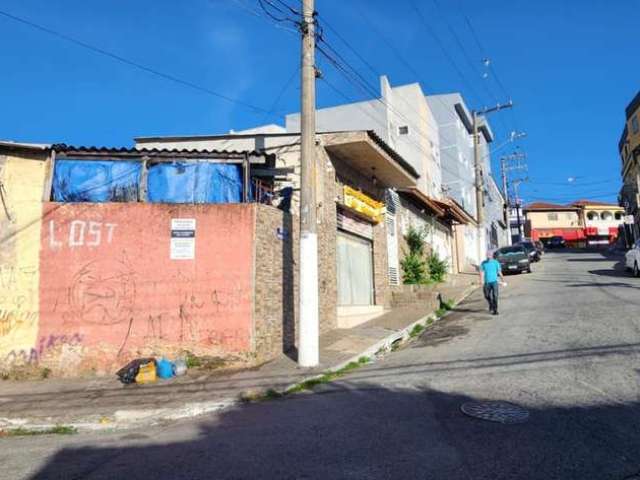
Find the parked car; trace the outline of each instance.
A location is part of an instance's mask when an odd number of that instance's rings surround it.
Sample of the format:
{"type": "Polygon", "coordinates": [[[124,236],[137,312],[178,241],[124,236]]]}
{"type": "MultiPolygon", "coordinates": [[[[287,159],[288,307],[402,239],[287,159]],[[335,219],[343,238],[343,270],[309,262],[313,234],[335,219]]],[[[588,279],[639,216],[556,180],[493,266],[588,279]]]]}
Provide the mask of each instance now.
{"type": "Polygon", "coordinates": [[[510,273],[520,273],[524,272],[531,273],[531,263],[528,254],[522,245],[515,245],[499,248],[494,254],[494,258],[500,262],[503,274],[510,273]]]}
{"type": "Polygon", "coordinates": [[[529,257],[531,262],[537,262],[541,260],[540,254],[532,241],[523,241],[519,243],[524,249],[529,257]]]}
{"type": "Polygon", "coordinates": [[[566,245],[564,238],[561,236],[552,236],[548,241],[546,245],[546,247],[550,249],[555,248],[564,248],[566,245]]]}
{"type": "Polygon", "coordinates": [[[625,255],[625,266],[627,270],[632,272],[635,277],[640,277],[640,239],[634,245],[625,255]]]}
{"type": "Polygon", "coordinates": [[[537,240],[539,241],[534,241],[533,243],[541,256],[543,255],[545,250],[544,248],[544,244],[541,241],[537,240]]]}

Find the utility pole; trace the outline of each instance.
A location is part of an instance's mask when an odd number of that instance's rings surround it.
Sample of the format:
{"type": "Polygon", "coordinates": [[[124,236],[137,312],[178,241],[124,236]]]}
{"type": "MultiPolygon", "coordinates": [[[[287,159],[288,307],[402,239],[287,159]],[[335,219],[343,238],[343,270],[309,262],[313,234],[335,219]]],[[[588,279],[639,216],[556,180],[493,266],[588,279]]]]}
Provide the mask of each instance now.
{"type": "Polygon", "coordinates": [[[302,42],[301,69],[301,150],[300,209],[299,306],[299,340],[298,363],[301,367],[315,367],[319,362],[318,274],[316,200],[315,183],[316,179],[315,84],[316,73],[315,62],[315,21],[314,0],[302,0],[301,38],[302,42]]]}
{"type": "Polygon", "coordinates": [[[503,105],[498,103],[495,107],[485,108],[479,111],[472,110],[472,126],[474,150],[475,190],[476,188],[476,218],[478,225],[478,259],[480,263],[483,257],[484,237],[484,206],[483,175],[481,163],[481,159],[479,149],[480,144],[478,118],[478,114],[484,115],[508,108],[512,108],[513,103],[510,99],[509,102],[503,105]]]}
{"type": "MultiPolygon", "coordinates": [[[[525,170],[527,169],[526,165],[519,163],[514,164],[510,162],[522,160],[526,158],[526,154],[519,152],[514,152],[513,154],[501,157],[500,161],[501,163],[501,170],[503,193],[505,200],[506,215],[505,222],[509,227],[509,237],[511,240],[511,226],[509,217],[511,204],[509,194],[508,180],[509,172],[515,170],[525,170]]],[[[517,197],[516,199],[516,214],[518,218],[518,236],[520,240],[520,221],[519,216],[520,211],[517,202],[517,197]]]]}

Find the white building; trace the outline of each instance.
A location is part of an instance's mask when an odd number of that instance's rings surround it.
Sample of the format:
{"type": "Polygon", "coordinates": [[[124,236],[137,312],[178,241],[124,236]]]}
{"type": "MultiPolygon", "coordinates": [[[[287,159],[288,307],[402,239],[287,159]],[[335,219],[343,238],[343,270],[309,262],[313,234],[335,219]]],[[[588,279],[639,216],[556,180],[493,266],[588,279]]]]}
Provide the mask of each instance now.
{"type": "MultiPolygon", "coordinates": [[[[475,168],[472,114],[459,93],[431,95],[426,98],[439,126],[443,190],[452,197],[473,217],[477,219],[477,206],[475,186],[475,168]]],[[[493,142],[493,134],[485,117],[479,117],[479,150],[484,188],[484,221],[480,229],[465,228],[464,253],[467,263],[476,265],[482,261],[485,251],[489,248],[495,248],[508,244],[508,232],[504,217],[504,199],[492,176],[489,144],[493,142]]]]}
{"type": "MultiPolygon", "coordinates": [[[[426,194],[436,198],[442,198],[442,186],[438,124],[432,113],[420,84],[416,83],[392,88],[386,76],[380,78],[381,98],[316,110],[316,131],[321,132],[359,130],[372,130],[405,159],[420,173],[418,188],[426,194]]],[[[286,132],[300,132],[300,113],[286,115],[286,132]]]]}

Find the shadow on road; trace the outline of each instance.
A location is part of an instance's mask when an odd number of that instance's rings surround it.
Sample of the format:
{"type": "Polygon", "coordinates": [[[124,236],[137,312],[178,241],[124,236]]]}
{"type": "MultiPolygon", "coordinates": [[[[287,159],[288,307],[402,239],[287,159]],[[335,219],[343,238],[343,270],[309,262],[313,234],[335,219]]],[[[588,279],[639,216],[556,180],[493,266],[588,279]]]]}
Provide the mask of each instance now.
{"type": "Polygon", "coordinates": [[[164,432],[158,437],[143,431],[105,440],[106,447],[83,446],[81,437],[74,439],[75,446],[64,446],[32,479],[36,480],[69,479],[153,479],[157,480],[204,479],[321,479],[344,478],[365,479],[400,478],[466,479],[473,478],[510,479],[622,479],[639,471],[640,411],[638,403],[568,407],[546,406],[531,409],[529,422],[516,425],[505,425],[466,417],[459,409],[463,403],[475,400],[467,396],[431,390],[385,389],[373,384],[340,382],[327,386],[325,392],[241,406],[223,413],[217,419],[199,422],[196,430],[181,434],[172,442],[164,432]]]}

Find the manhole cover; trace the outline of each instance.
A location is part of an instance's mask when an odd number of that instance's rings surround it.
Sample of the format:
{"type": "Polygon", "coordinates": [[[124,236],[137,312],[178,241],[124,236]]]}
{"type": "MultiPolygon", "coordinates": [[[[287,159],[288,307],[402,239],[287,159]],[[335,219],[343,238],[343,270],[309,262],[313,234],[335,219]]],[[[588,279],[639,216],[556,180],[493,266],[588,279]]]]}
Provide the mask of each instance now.
{"type": "Polygon", "coordinates": [[[498,401],[489,401],[485,402],[470,402],[464,403],[461,407],[462,412],[469,416],[485,420],[506,424],[510,424],[521,423],[527,421],[529,417],[529,412],[522,407],[508,402],[498,401]]]}

